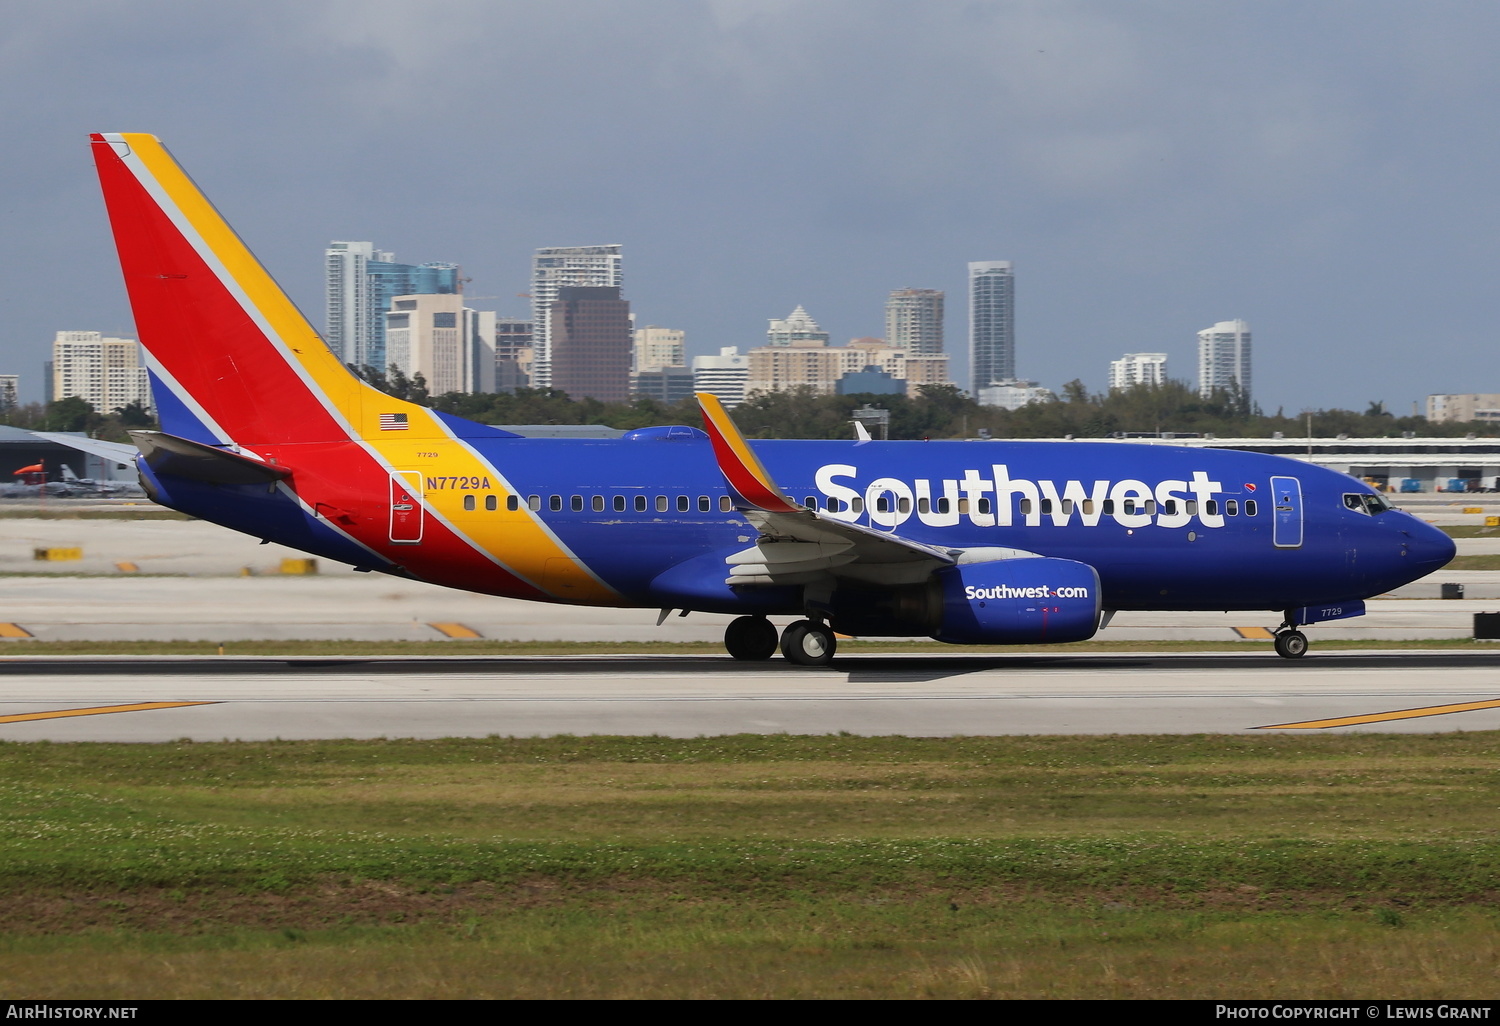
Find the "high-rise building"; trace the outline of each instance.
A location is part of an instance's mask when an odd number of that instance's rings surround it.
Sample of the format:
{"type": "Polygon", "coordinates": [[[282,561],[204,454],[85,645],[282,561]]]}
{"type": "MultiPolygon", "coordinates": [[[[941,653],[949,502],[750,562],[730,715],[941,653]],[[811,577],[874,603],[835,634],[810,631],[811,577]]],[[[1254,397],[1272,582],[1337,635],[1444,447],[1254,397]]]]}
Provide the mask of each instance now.
{"type": "Polygon", "coordinates": [[[1015,379],[1014,281],[1012,261],[981,261],[969,263],[969,341],[972,393],[977,397],[981,390],[995,383],[1015,379]]]}
{"type": "Polygon", "coordinates": [[[721,347],[717,356],[695,356],[692,361],[694,392],[708,392],[716,395],[727,409],[732,409],[742,403],[746,396],[749,373],[749,357],[738,353],[738,347],[721,347]]]}
{"type": "Polygon", "coordinates": [[[465,308],[460,294],[424,294],[393,297],[390,310],[384,316],[389,362],[410,380],[422,374],[430,395],[437,396],[449,392],[487,392],[495,389],[495,313],[465,308]]]}
{"type": "Polygon", "coordinates": [[[666,367],[683,367],[685,363],[685,332],[681,330],[649,326],[634,330],[634,341],[633,372],[646,373],[666,367]]]}
{"type": "Polygon", "coordinates": [[[102,336],[98,331],[58,331],[53,344],[51,396],[55,401],[75,396],[87,401],[98,413],[111,413],[133,402],[149,409],[151,400],[147,370],[141,363],[139,347],[135,340],[102,336]]]}
{"type": "Polygon", "coordinates": [[[12,374],[0,374],[0,414],[8,413],[18,407],[18,396],[19,376],[12,374]]]}
{"type": "Polygon", "coordinates": [[[802,306],[798,305],[786,319],[770,319],[767,334],[767,345],[773,347],[814,347],[827,346],[830,338],[829,333],[822,331],[816,321],[810,317],[802,306]]]}
{"type": "Polygon", "coordinates": [[[885,338],[888,343],[903,349],[911,356],[937,356],[944,352],[943,320],[945,294],[940,290],[908,288],[892,291],[885,306],[885,338]]]}
{"type": "Polygon", "coordinates": [[[495,390],[499,392],[512,392],[518,388],[530,386],[533,353],[532,346],[532,322],[527,319],[508,317],[497,317],[494,338],[495,360],[495,390]]]}
{"type": "Polygon", "coordinates": [[[368,241],[333,241],[325,252],[325,280],[326,322],[325,341],[345,364],[385,371],[389,363],[385,337],[385,316],[394,297],[422,294],[458,294],[462,288],[457,264],[437,263],[414,265],[396,263],[394,253],[376,250],[368,241]]]}
{"type": "Polygon", "coordinates": [[[553,334],[549,316],[560,290],[565,287],[623,287],[621,245],[611,244],[579,247],[551,247],[538,249],[534,255],[531,291],[533,318],[533,357],[532,382],[535,387],[561,387],[553,382],[553,334]]]}
{"type": "Polygon", "coordinates": [[[1108,388],[1112,390],[1129,388],[1140,384],[1163,385],[1167,379],[1166,365],[1167,361],[1167,354],[1159,353],[1127,353],[1120,359],[1111,361],[1108,388]]]}
{"type": "Polygon", "coordinates": [[[563,391],[575,399],[590,397],[605,402],[623,402],[629,398],[633,342],[628,301],[624,300],[618,286],[560,286],[547,314],[550,337],[550,387],[563,391]]]}
{"type": "Polygon", "coordinates": [[[1491,393],[1487,394],[1437,394],[1426,396],[1426,418],[1434,423],[1453,422],[1481,422],[1491,424],[1500,423],[1500,394],[1491,393]]]}
{"type": "Polygon", "coordinates": [[[1252,390],[1251,359],[1251,335],[1248,323],[1242,319],[1220,322],[1198,333],[1199,395],[1207,398],[1215,389],[1228,391],[1237,386],[1248,400],[1252,390]]]}

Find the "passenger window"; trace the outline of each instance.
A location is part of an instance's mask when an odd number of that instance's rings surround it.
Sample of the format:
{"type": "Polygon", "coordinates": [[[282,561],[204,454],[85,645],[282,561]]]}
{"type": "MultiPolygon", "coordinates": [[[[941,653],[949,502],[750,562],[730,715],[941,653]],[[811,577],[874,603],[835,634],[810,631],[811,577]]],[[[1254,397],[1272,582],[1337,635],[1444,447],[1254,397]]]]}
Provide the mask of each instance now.
{"type": "Polygon", "coordinates": [[[463,499],[463,507],[465,511],[474,511],[476,508],[476,497],[472,494],[466,494],[463,499]]]}
{"type": "Polygon", "coordinates": [[[528,498],[528,506],[530,510],[537,511],[541,509],[541,499],[539,495],[532,494],[528,498]]]}
{"type": "Polygon", "coordinates": [[[690,500],[688,496],[684,495],[679,495],[677,498],[677,510],[680,512],[688,512],[690,509],[690,500]]]}
{"type": "Polygon", "coordinates": [[[497,497],[492,494],[485,497],[485,509],[488,511],[493,511],[497,510],[498,504],[497,497]]]}
{"type": "Polygon", "coordinates": [[[843,503],[839,500],[835,498],[828,498],[826,506],[827,511],[835,513],[843,510],[843,503]]]}
{"type": "Polygon", "coordinates": [[[519,496],[515,495],[508,495],[506,499],[506,509],[509,511],[517,511],[519,508],[519,496]]]}
{"type": "Polygon", "coordinates": [[[591,504],[593,511],[598,512],[604,511],[606,504],[604,496],[600,495],[594,495],[591,504]]]}
{"type": "Polygon", "coordinates": [[[927,497],[919,497],[917,507],[919,514],[926,514],[931,512],[930,507],[930,499],[927,497]]]}
{"type": "Polygon", "coordinates": [[[981,514],[990,514],[992,505],[990,498],[980,498],[978,501],[978,512],[981,514]]]}
{"type": "Polygon", "coordinates": [[[1102,515],[1114,515],[1115,511],[1115,501],[1111,499],[1107,499],[1102,501],[1102,515]]]}
{"type": "Polygon", "coordinates": [[[864,509],[864,501],[862,497],[856,497],[851,500],[851,508],[854,513],[859,514],[863,513],[864,509]]]}
{"type": "Polygon", "coordinates": [[[711,499],[707,496],[698,496],[698,509],[702,512],[710,512],[712,509],[711,499]]]}
{"type": "Polygon", "coordinates": [[[966,498],[958,499],[958,512],[961,514],[969,514],[971,507],[971,500],[966,498]]]}
{"type": "Polygon", "coordinates": [[[890,508],[888,495],[885,493],[881,493],[876,500],[876,510],[880,512],[889,512],[890,508]]]}
{"type": "Polygon", "coordinates": [[[937,499],[937,511],[942,514],[948,514],[950,511],[951,502],[947,496],[937,499]]]}
{"type": "Polygon", "coordinates": [[[1063,515],[1071,515],[1074,510],[1074,500],[1070,499],[1064,499],[1060,501],[1063,515]]]}
{"type": "Polygon", "coordinates": [[[627,507],[626,499],[623,495],[615,495],[613,499],[613,508],[615,512],[625,512],[627,507]]]}
{"type": "Polygon", "coordinates": [[[1162,510],[1165,515],[1170,516],[1176,515],[1177,511],[1177,500],[1166,500],[1162,505],[1162,510]]]}
{"type": "Polygon", "coordinates": [[[1244,506],[1244,512],[1246,516],[1255,516],[1257,513],[1257,504],[1255,500],[1246,500],[1244,506]]]}
{"type": "Polygon", "coordinates": [[[560,511],[563,507],[562,496],[554,494],[549,497],[549,509],[552,511],[560,511]]]}
{"type": "Polygon", "coordinates": [[[1020,502],[1020,513],[1024,515],[1029,515],[1032,511],[1032,500],[1029,498],[1023,498],[1020,502]]]}
{"type": "Polygon", "coordinates": [[[656,497],[655,507],[657,512],[667,512],[669,509],[669,498],[663,494],[656,497]]]}
{"type": "Polygon", "coordinates": [[[645,512],[648,508],[648,501],[646,495],[636,495],[634,501],[634,507],[636,512],[645,512]]]}
{"type": "Polygon", "coordinates": [[[804,500],[804,507],[811,510],[818,510],[818,501],[816,496],[807,496],[804,500]]]}
{"type": "Polygon", "coordinates": [[[911,510],[911,499],[903,496],[898,499],[898,511],[903,514],[910,514],[911,510]]]}
{"type": "Polygon", "coordinates": [[[1123,513],[1126,515],[1133,515],[1138,512],[1136,499],[1123,499],[1123,513]]]}
{"type": "Polygon", "coordinates": [[[1186,506],[1186,514],[1190,516],[1198,515],[1198,502],[1195,500],[1187,500],[1185,504],[1186,506]]]}
{"type": "Polygon", "coordinates": [[[1225,512],[1227,516],[1237,516],[1239,512],[1239,505],[1238,500],[1226,500],[1225,505],[1225,512]]]}
{"type": "Polygon", "coordinates": [[[1086,515],[1093,515],[1096,507],[1095,500],[1091,499],[1082,500],[1082,512],[1086,515]]]}
{"type": "Polygon", "coordinates": [[[724,495],[719,497],[719,507],[721,512],[732,512],[733,506],[731,498],[727,495],[724,495]]]}
{"type": "Polygon", "coordinates": [[[1218,511],[1219,504],[1217,500],[1205,500],[1205,513],[1209,516],[1214,516],[1218,515],[1218,511]]]}
{"type": "MultiPolygon", "coordinates": [[[[1047,498],[1040,499],[1040,513],[1044,515],[1050,515],[1053,511],[1053,503],[1051,499],[1047,498]]],[[[1029,500],[1023,500],[1023,505],[1029,505],[1029,500]]],[[[1029,512],[1029,508],[1022,511],[1029,512]]]]}
{"type": "Polygon", "coordinates": [[[1153,499],[1148,499],[1145,503],[1145,512],[1149,515],[1155,515],[1157,511],[1157,502],[1153,499]]]}
{"type": "Polygon", "coordinates": [[[582,495],[571,495],[570,506],[573,511],[582,511],[584,508],[584,501],[582,495]]]}

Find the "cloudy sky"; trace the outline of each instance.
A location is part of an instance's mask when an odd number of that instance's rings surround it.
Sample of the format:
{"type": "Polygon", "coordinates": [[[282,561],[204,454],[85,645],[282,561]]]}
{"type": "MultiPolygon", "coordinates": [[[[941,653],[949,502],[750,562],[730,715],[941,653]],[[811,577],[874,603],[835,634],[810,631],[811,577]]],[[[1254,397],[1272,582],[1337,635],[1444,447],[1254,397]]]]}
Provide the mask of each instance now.
{"type": "Polygon", "coordinates": [[[767,320],[802,304],[838,341],[883,333],[883,299],[895,287],[947,290],[947,342],[960,375],[966,368],[965,262],[1010,259],[1016,264],[1019,373],[1053,387],[1076,376],[1102,390],[1109,360],[1129,351],[1167,351],[1173,377],[1195,378],[1195,331],[1227,318],[1248,319],[1255,337],[1254,396],[1268,412],[1383,402],[1400,411],[1430,392],[1500,390],[1494,293],[1500,266],[1500,5],[1479,2],[1102,0],[453,0],[441,4],[365,1],[0,0],[0,117],[8,143],[0,167],[4,232],[0,372],[21,373],[23,398],[41,398],[41,368],[55,330],[132,330],[85,141],[90,131],[146,131],[162,138],[320,329],[322,251],[330,239],[370,239],[402,260],[461,262],[477,307],[524,313],[530,253],[540,245],[624,244],[626,291],[639,322],[686,329],[692,353],[762,343],[767,320]]]}

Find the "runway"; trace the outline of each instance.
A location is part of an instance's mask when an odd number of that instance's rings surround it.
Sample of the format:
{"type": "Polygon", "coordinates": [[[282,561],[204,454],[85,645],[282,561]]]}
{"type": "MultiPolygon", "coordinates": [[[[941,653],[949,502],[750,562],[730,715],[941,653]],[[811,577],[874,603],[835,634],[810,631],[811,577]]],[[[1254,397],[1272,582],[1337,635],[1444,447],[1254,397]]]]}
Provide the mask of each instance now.
{"type": "Polygon", "coordinates": [[[1271,730],[1420,732],[1500,729],[1500,653],[1415,652],[1314,654],[1294,664],[1267,653],[1051,656],[850,656],[823,670],[699,657],[429,658],[276,660],[251,658],[12,657],[0,660],[0,740],[143,741],[612,734],[688,737],[738,733],[965,735],[1157,733],[1261,733],[1271,730]]]}

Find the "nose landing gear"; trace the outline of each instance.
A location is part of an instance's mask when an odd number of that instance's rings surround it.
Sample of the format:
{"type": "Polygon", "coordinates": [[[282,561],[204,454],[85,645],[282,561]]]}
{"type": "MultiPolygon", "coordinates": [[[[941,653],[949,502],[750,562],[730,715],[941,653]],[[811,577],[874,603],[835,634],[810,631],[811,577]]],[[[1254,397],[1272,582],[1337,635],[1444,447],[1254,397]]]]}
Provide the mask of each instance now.
{"type": "Polygon", "coordinates": [[[1306,652],[1308,648],[1308,640],[1304,634],[1296,629],[1283,629],[1275,634],[1274,641],[1274,647],[1277,654],[1283,658],[1292,659],[1301,658],[1306,652]]]}

